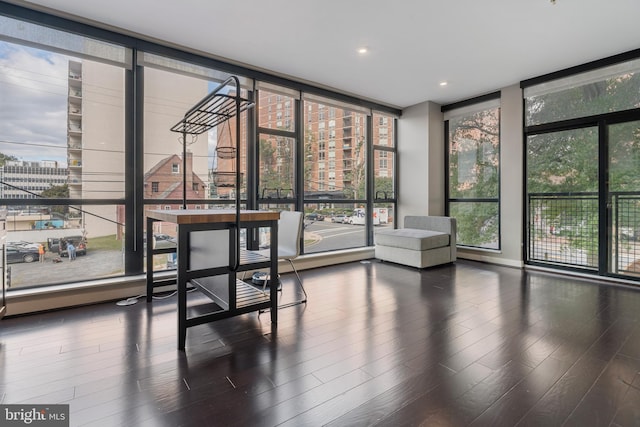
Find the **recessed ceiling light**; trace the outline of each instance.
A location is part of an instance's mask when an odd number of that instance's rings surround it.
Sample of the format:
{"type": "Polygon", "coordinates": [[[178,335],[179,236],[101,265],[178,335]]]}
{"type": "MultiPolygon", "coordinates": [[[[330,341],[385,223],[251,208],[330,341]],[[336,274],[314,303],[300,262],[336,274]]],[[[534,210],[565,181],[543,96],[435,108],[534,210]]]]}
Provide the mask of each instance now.
{"type": "Polygon", "coordinates": [[[358,49],[358,53],[360,54],[364,54],[368,52],[368,48],[366,47],[362,47],[358,49]]]}
{"type": "Polygon", "coordinates": [[[447,86],[448,84],[448,82],[447,81],[443,81],[438,84],[441,86],[447,86]]]}

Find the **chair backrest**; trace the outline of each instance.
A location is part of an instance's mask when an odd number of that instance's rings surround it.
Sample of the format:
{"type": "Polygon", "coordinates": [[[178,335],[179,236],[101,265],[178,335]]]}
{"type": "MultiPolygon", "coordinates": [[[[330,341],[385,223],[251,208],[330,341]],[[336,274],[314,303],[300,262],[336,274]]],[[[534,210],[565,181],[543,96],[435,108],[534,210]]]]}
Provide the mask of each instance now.
{"type": "Polygon", "coordinates": [[[295,259],[300,253],[300,242],[303,226],[303,217],[302,212],[294,211],[282,211],[280,214],[280,218],[278,224],[278,257],[285,259],[295,259]]]}

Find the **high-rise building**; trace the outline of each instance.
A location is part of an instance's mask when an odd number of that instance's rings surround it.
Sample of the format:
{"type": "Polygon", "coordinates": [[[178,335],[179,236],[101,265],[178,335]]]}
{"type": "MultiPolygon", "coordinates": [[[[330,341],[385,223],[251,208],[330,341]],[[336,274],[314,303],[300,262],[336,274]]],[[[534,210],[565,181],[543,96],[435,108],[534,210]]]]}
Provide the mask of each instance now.
{"type": "MultiPolygon", "coordinates": [[[[125,71],[120,67],[89,60],[69,60],[68,67],[67,152],[69,197],[73,199],[123,199],[125,194],[125,118],[124,91],[125,71]]],[[[204,80],[148,68],[145,72],[145,95],[147,99],[144,117],[145,123],[145,169],[149,172],[169,158],[181,160],[175,153],[182,153],[180,135],[169,131],[190,105],[207,94],[208,82],[204,80]]],[[[84,205],[82,209],[82,224],[92,236],[118,234],[124,219],[123,211],[112,205],[84,205]]],[[[189,147],[189,151],[196,154],[190,157],[189,166],[193,172],[206,179],[207,173],[206,161],[208,148],[207,143],[189,147]]],[[[155,183],[162,181],[162,185],[173,183],[176,177],[183,178],[181,173],[177,176],[170,171],[166,176],[160,178],[156,169],[154,176],[155,183]]],[[[182,186],[178,190],[168,193],[167,198],[182,198],[182,186]]],[[[198,183],[200,194],[204,194],[203,183],[198,183]]],[[[158,194],[145,194],[145,197],[154,197],[158,194]]]]}
{"type": "MultiPolygon", "coordinates": [[[[303,122],[304,138],[304,190],[306,195],[330,198],[365,198],[366,115],[346,108],[314,102],[305,101],[303,122]]],[[[260,195],[268,197],[285,197],[293,191],[295,148],[290,137],[259,132],[259,153],[260,195]]],[[[295,101],[288,96],[260,91],[257,111],[259,128],[290,132],[295,131],[295,101]]],[[[224,198],[232,194],[235,181],[235,158],[218,156],[210,173],[212,184],[212,194],[224,198]]],[[[373,140],[375,144],[383,146],[391,145],[393,120],[381,116],[373,127],[373,140]]],[[[392,177],[392,167],[385,151],[375,151],[373,160],[375,177],[392,177]]],[[[225,127],[217,129],[217,145],[226,152],[228,147],[236,147],[235,136],[225,127]]],[[[241,146],[241,175],[246,172],[246,146],[241,146]]],[[[241,127],[241,140],[246,142],[246,127],[241,127]]],[[[230,128],[235,129],[235,117],[230,122],[230,128]]]]}

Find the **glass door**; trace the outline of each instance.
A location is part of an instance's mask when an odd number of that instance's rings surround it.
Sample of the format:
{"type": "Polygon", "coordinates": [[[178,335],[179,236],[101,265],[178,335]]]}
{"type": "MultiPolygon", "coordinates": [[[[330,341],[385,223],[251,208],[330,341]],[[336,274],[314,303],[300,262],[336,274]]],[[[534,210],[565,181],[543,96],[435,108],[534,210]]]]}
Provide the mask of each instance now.
{"type": "Polygon", "coordinates": [[[535,263],[555,265],[581,269],[598,270],[599,256],[598,235],[599,231],[598,202],[599,180],[598,155],[599,140],[598,127],[591,127],[531,135],[527,139],[527,161],[528,233],[528,260],[535,263]]]}
{"type": "Polygon", "coordinates": [[[640,277],[640,126],[640,121],[633,121],[608,126],[608,183],[607,210],[609,215],[608,226],[609,235],[608,240],[608,273],[619,275],[640,277]]]}

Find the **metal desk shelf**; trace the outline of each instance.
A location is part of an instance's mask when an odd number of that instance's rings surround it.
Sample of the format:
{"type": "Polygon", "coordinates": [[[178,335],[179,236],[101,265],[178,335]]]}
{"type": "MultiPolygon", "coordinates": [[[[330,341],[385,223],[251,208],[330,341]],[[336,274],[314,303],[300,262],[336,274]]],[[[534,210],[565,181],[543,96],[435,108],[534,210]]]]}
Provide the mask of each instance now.
{"type": "MultiPolygon", "coordinates": [[[[272,323],[277,323],[277,286],[271,286],[268,295],[237,279],[238,272],[264,268],[269,268],[271,277],[278,277],[277,241],[279,212],[261,211],[241,211],[239,223],[241,228],[270,227],[270,258],[242,251],[240,258],[236,260],[238,240],[236,211],[226,210],[159,210],[147,212],[147,236],[153,236],[153,223],[157,221],[171,222],[177,225],[177,280],[178,302],[178,348],[184,351],[186,339],[186,331],[188,327],[210,322],[254,311],[269,309],[272,323]],[[190,284],[214,301],[222,309],[205,314],[189,317],[187,309],[187,288],[190,284]]],[[[163,281],[154,280],[153,255],[167,250],[154,250],[152,245],[147,245],[147,302],[151,302],[154,287],[163,281]]]]}

